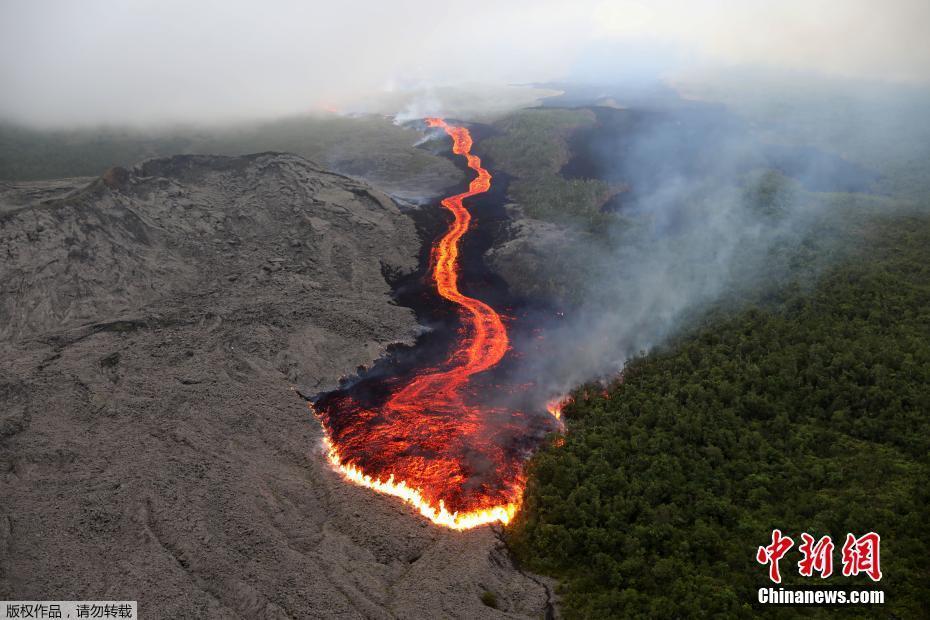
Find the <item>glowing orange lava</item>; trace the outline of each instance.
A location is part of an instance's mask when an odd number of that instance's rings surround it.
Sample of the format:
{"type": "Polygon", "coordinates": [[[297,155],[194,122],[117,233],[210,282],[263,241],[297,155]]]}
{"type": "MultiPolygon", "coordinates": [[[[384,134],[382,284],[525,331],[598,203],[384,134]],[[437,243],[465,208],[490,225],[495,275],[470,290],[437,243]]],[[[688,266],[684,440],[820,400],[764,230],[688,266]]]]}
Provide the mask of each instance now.
{"type": "Polygon", "coordinates": [[[453,141],[453,153],[465,157],[467,165],[476,175],[465,192],[444,198],[440,204],[454,216],[446,232],[432,248],[431,275],[439,295],[456,305],[462,325],[453,349],[443,364],[422,371],[398,385],[390,385],[390,395],[380,407],[365,407],[348,393],[340,394],[316,409],[326,433],[326,453],[333,466],[352,482],[402,499],[435,523],[458,530],[495,522],[507,523],[517,511],[524,487],[523,462],[525,452],[515,448],[508,439],[519,434],[521,413],[475,404],[477,387],[469,380],[475,375],[497,366],[509,349],[508,333],[500,315],[490,305],[462,293],[459,287],[459,244],[471,225],[472,216],[462,202],[490,190],[492,176],[471,151],[472,138],[468,128],[450,125],[438,117],[425,120],[430,127],[442,128],[453,141]]]}

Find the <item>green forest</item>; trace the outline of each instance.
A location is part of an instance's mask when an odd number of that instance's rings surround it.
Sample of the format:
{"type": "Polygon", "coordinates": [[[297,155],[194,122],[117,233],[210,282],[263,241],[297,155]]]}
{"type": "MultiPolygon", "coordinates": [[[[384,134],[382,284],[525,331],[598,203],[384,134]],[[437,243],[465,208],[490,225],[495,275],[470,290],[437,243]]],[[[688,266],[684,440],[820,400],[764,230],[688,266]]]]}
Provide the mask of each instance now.
{"type": "MultiPolygon", "coordinates": [[[[930,573],[930,486],[930,215],[914,210],[844,224],[844,256],[814,273],[803,268],[764,294],[718,304],[672,342],[628,362],[621,377],[609,385],[587,385],[575,391],[565,409],[567,432],[531,459],[524,507],[505,536],[523,567],[559,578],[560,609],[567,618],[656,617],[825,617],[840,614],[852,617],[926,618],[930,612],[927,578],[930,573]],[[756,605],[757,588],[770,586],[766,567],[754,560],[757,547],[768,544],[776,527],[797,541],[781,562],[784,587],[883,588],[886,598],[883,606],[808,607],[756,605]],[[881,534],[881,583],[840,574],[840,548],[847,532],[863,535],[871,530],[881,534]],[[827,579],[798,576],[800,532],[839,540],[834,555],[835,575],[827,579]]],[[[825,238],[817,248],[825,255],[833,246],[825,238]]]]}
{"type": "Polygon", "coordinates": [[[494,123],[495,136],[481,142],[481,148],[489,157],[493,165],[515,177],[507,193],[520,204],[528,216],[544,220],[577,225],[596,232],[610,218],[601,212],[601,207],[610,196],[610,189],[606,182],[595,179],[565,179],[558,171],[571,158],[566,140],[572,132],[595,123],[594,114],[589,109],[532,108],[515,112],[494,123]]]}

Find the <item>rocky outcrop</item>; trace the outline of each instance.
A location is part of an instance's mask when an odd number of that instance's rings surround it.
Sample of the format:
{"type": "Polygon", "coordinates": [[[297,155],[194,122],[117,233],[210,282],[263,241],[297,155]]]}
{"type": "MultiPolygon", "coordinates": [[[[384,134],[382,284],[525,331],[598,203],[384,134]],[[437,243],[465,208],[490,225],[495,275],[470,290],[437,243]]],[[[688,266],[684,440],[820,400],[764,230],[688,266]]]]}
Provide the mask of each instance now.
{"type": "Polygon", "coordinates": [[[0,180],[0,213],[10,210],[14,210],[31,204],[63,197],[85,186],[94,180],[93,177],[74,177],[70,178],[41,181],[33,181],[21,182],[0,180]]]}
{"type": "Polygon", "coordinates": [[[266,153],[242,157],[176,156],[112,171],[80,188],[62,184],[42,201],[23,205],[26,184],[0,190],[0,471],[0,599],[139,599],[141,614],[153,617],[391,618],[396,617],[538,617],[547,606],[547,588],[514,568],[491,528],[463,533],[437,529],[392,499],[344,483],[327,465],[320,449],[320,428],[297,393],[329,389],[344,375],[378,358],[390,342],[411,341],[418,328],[411,310],[393,304],[384,273],[413,270],[420,245],[412,223],[387,196],[360,182],[335,174],[293,155],[266,153]],[[480,602],[485,590],[497,594],[497,611],[480,602]]]}
{"type": "Polygon", "coordinates": [[[487,250],[484,257],[489,267],[507,283],[511,290],[525,297],[541,299],[563,306],[570,306],[577,303],[580,295],[579,288],[595,265],[591,258],[597,256],[598,240],[589,233],[567,226],[527,217],[520,206],[513,204],[506,206],[511,219],[500,241],[487,250]]]}

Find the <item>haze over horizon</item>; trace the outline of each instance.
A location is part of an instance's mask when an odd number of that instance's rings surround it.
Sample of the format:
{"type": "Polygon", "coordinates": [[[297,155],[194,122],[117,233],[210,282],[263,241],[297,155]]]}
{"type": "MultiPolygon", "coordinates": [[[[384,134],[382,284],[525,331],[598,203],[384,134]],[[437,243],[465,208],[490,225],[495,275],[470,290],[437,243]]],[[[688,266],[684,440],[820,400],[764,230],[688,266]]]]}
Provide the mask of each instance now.
{"type": "Polygon", "coordinates": [[[881,5],[863,0],[826,0],[813,5],[798,0],[734,2],[653,2],[584,0],[569,7],[555,1],[496,3],[480,1],[442,6],[423,0],[408,0],[389,6],[375,2],[305,3],[278,0],[267,3],[147,1],[128,4],[107,0],[78,3],[48,0],[35,2],[13,1],[0,5],[0,78],[5,87],[0,109],[1,119],[39,126],[227,121],[303,113],[332,107],[348,109],[381,95],[467,84],[502,85],[572,78],[611,81],[682,77],[747,66],[925,87],[930,81],[930,40],[924,34],[930,19],[930,4],[919,0],[895,0],[881,5]],[[455,43],[462,36],[473,41],[469,49],[455,43]]]}

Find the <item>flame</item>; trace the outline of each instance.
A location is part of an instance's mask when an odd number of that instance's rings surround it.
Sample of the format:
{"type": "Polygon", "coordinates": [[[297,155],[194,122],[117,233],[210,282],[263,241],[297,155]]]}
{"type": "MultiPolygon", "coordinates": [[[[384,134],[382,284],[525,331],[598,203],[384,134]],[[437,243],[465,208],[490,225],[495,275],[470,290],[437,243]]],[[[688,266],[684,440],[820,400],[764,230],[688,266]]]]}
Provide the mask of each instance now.
{"type": "Polygon", "coordinates": [[[546,404],[546,410],[557,420],[561,421],[562,411],[566,398],[560,396],[549,400],[546,404]]]}
{"type": "Polygon", "coordinates": [[[434,523],[460,530],[497,522],[507,524],[518,510],[524,489],[523,460],[525,453],[494,439],[518,429],[522,413],[471,405],[477,389],[470,381],[473,376],[495,367],[509,351],[509,338],[502,318],[490,305],[462,293],[459,288],[459,242],[471,226],[472,216],[462,201],[490,190],[492,176],[471,151],[473,141],[468,128],[450,125],[440,118],[427,118],[427,126],[443,129],[453,140],[453,153],[464,157],[469,168],[476,173],[465,192],[444,198],[440,204],[454,216],[448,228],[432,249],[431,275],[440,296],[456,305],[462,324],[456,344],[443,365],[420,371],[404,383],[390,379],[384,380],[390,394],[378,409],[366,408],[348,394],[339,394],[318,404],[317,411],[324,430],[328,460],[348,481],[402,499],[434,523]]]}
{"type": "Polygon", "coordinates": [[[519,508],[519,503],[511,503],[464,513],[450,513],[446,508],[443,500],[439,500],[438,506],[434,506],[424,499],[423,494],[417,489],[407,485],[405,481],[395,481],[394,475],[390,474],[387,480],[373,478],[351,463],[344,463],[328,438],[324,437],[323,441],[327,452],[327,457],[335,469],[351,482],[384,494],[397,497],[416,508],[419,513],[436,524],[457,530],[464,530],[497,522],[508,524],[519,508]]]}

